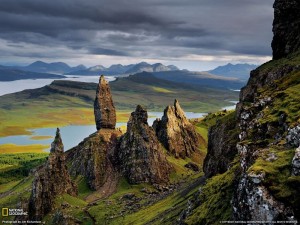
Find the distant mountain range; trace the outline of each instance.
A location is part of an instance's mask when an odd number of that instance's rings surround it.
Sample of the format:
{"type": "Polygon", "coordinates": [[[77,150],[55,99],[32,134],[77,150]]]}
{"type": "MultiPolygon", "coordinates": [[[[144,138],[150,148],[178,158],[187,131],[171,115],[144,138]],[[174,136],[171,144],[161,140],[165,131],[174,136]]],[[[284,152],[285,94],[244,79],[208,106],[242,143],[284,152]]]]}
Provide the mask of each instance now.
{"type": "Polygon", "coordinates": [[[256,68],[256,65],[246,64],[238,64],[234,65],[230,63],[226,65],[218,67],[212,70],[205,72],[193,72],[186,70],[181,70],[172,64],[167,66],[160,63],[150,64],[145,62],[141,62],[137,64],[132,64],[126,65],[116,64],[106,67],[99,65],[87,68],[83,65],[79,65],[75,67],[72,67],[65,63],[61,62],[47,63],[41,61],[37,61],[27,66],[0,66],[0,81],[7,81],[25,79],[32,79],[53,78],[57,79],[65,77],[63,76],[58,76],[63,74],[68,75],[98,75],[102,74],[107,75],[127,75],[145,72],[153,73],[156,77],[171,81],[178,81],[195,85],[200,79],[203,85],[209,85],[210,80],[224,80],[224,84],[223,87],[228,86],[228,81],[231,87],[234,82],[235,86],[239,87],[247,81],[249,77],[250,71],[256,68]]]}
{"type": "Polygon", "coordinates": [[[226,77],[232,77],[237,78],[243,81],[247,81],[250,75],[250,71],[255,70],[253,69],[257,68],[257,65],[249,64],[236,64],[234,65],[230,63],[226,64],[228,65],[220,66],[212,70],[208,71],[209,73],[226,77]]]}
{"type": "Polygon", "coordinates": [[[74,71],[83,70],[87,68],[83,65],[79,65],[75,67],[71,67],[67,64],[62,62],[46,63],[41,61],[37,61],[27,66],[19,67],[13,67],[13,68],[25,71],[35,72],[42,73],[46,73],[61,74],[68,73],[74,71]]]}
{"type": "Polygon", "coordinates": [[[129,74],[133,74],[143,72],[154,72],[171,71],[175,71],[179,70],[176,66],[172,65],[166,66],[160,63],[153,64],[149,64],[145,62],[140,62],[142,63],[126,65],[117,64],[113,65],[108,68],[105,67],[101,65],[99,65],[82,70],[74,71],[65,74],[72,75],[95,75],[104,74],[108,75],[129,74]]]}
{"type": "Polygon", "coordinates": [[[4,66],[0,66],[0,81],[10,81],[26,79],[60,79],[65,77],[65,76],[53,74],[36,72],[25,71],[9,67],[4,66]]]}
{"type": "Polygon", "coordinates": [[[215,75],[205,72],[193,72],[185,70],[179,70],[177,71],[168,71],[156,72],[152,73],[154,77],[161,79],[178,83],[182,84],[186,84],[192,87],[200,88],[206,86],[204,87],[209,87],[225,89],[239,89],[245,85],[245,82],[240,80],[236,78],[226,77],[215,75]]]}

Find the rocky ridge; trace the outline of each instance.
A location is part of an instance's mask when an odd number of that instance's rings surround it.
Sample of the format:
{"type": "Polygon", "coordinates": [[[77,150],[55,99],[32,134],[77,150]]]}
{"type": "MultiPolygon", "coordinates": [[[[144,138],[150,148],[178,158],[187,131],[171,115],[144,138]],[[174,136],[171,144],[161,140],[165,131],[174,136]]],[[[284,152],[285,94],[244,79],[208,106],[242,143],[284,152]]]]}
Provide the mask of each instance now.
{"type": "Polygon", "coordinates": [[[67,166],[66,166],[64,149],[60,133],[58,128],[54,140],[51,145],[50,156],[49,154],[48,160],[45,165],[44,165],[35,172],[35,177],[32,186],[32,190],[31,195],[29,201],[29,218],[35,220],[41,220],[43,217],[45,215],[54,209],[55,201],[56,196],[66,193],[73,196],[77,196],[77,186],[73,182],[67,170],[67,166]]]}
{"type": "Polygon", "coordinates": [[[189,122],[184,113],[178,101],[176,99],[173,106],[167,106],[165,110],[164,109],[164,114],[162,118],[154,121],[153,127],[159,140],[169,152],[177,158],[182,158],[191,157],[192,154],[197,151],[200,145],[200,136],[195,130],[194,126],[189,122]]]}

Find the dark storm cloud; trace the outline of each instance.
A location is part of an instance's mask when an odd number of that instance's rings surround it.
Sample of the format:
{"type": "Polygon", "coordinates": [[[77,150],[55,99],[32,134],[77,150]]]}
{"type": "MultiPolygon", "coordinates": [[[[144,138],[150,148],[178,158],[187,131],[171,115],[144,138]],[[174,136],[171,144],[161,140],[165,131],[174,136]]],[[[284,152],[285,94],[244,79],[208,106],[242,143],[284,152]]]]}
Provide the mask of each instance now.
{"type": "Polygon", "coordinates": [[[118,51],[110,49],[101,48],[95,47],[96,48],[91,48],[89,51],[89,53],[99,55],[105,55],[120,56],[128,56],[128,54],[123,52],[118,51]]]}
{"type": "Polygon", "coordinates": [[[271,51],[270,44],[272,35],[271,26],[273,17],[272,0],[212,0],[127,0],[112,0],[108,1],[100,0],[53,0],[49,1],[33,0],[2,0],[0,8],[0,38],[5,40],[12,44],[31,44],[56,47],[63,46],[73,50],[84,50],[89,54],[120,56],[139,55],[157,57],[161,54],[167,54],[171,57],[180,57],[180,50],[182,56],[190,54],[200,54],[211,51],[215,54],[219,52],[228,52],[233,54],[270,55],[271,51]]]}

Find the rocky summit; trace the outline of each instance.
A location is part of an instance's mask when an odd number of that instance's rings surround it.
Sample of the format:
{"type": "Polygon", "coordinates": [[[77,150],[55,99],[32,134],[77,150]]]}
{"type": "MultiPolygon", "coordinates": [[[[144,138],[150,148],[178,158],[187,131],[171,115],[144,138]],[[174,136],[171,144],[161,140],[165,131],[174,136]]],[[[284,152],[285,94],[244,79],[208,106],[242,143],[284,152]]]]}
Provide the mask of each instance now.
{"type": "Polygon", "coordinates": [[[285,57],[289,54],[300,50],[300,4],[299,0],[276,0],[274,4],[274,14],[273,31],[274,35],[272,44],[273,52],[273,59],[279,59],[285,57]]]}
{"type": "Polygon", "coordinates": [[[29,213],[30,219],[39,220],[45,215],[49,212],[54,209],[55,201],[56,196],[66,193],[73,196],[77,196],[77,187],[72,181],[67,169],[65,161],[65,156],[64,149],[61,137],[58,128],[56,134],[54,141],[51,146],[50,154],[47,161],[45,165],[42,166],[36,170],[34,180],[32,184],[32,190],[29,202],[29,213]]]}
{"type": "Polygon", "coordinates": [[[120,170],[130,183],[134,184],[143,183],[150,183],[154,184],[167,183],[169,180],[169,176],[172,169],[163,153],[163,149],[156,136],[153,128],[149,126],[147,120],[148,118],[147,111],[138,105],[135,111],[131,113],[130,119],[127,124],[127,131],[121,139],[118,147],[116,151],[117,164],[119,165],[120,170]]]}
{"type": "Polygon", "coordinates": [[[195,130],[194,126],[189,122],[184,113],[179,103],[176,99],[173,106],[169,106],[164,110],[164,114],[161,120],[160,119],[154,120],[153,127],[159,140],[169,152],[178,158],[182,158],[189,157],[199,148],[200,144],[200,136],[195,130]]]}
{"type": "Polygon", "coordinates": [[[94,103],[94,111],[96,126],[97,130],[100,130],[102,128],[115,129],[116,123],[116,111],[113,102],[111,93],[110,88],[107,81],[105,79],[103,75],[101,75],[99,81],[99,82],[96,93],[96,97],[94,103]]]}

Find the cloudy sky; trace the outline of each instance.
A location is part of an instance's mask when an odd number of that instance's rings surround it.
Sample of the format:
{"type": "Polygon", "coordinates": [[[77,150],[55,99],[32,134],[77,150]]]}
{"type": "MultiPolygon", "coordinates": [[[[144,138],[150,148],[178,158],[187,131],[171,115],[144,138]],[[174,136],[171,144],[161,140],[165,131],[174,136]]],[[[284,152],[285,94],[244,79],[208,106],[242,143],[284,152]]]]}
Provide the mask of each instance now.
{"type": "Polygon", "coordinates": [[[150,63],[159,62],[176,65],[183,69],[198,70],[206,70],[229,62],[234,63],[245,62],[249,63],[260,64],[271,59],[271,50],[273,11],[272,7],[274,0],[149,0],[32,0],[1,0],[0,15],[0,64],[27,64],[37,60],[49,62],[63,61],[71,65],[83,64],[87,66],[100,65],[108,66],[116,63],[127,64],[145,61],[150,63]]]}

